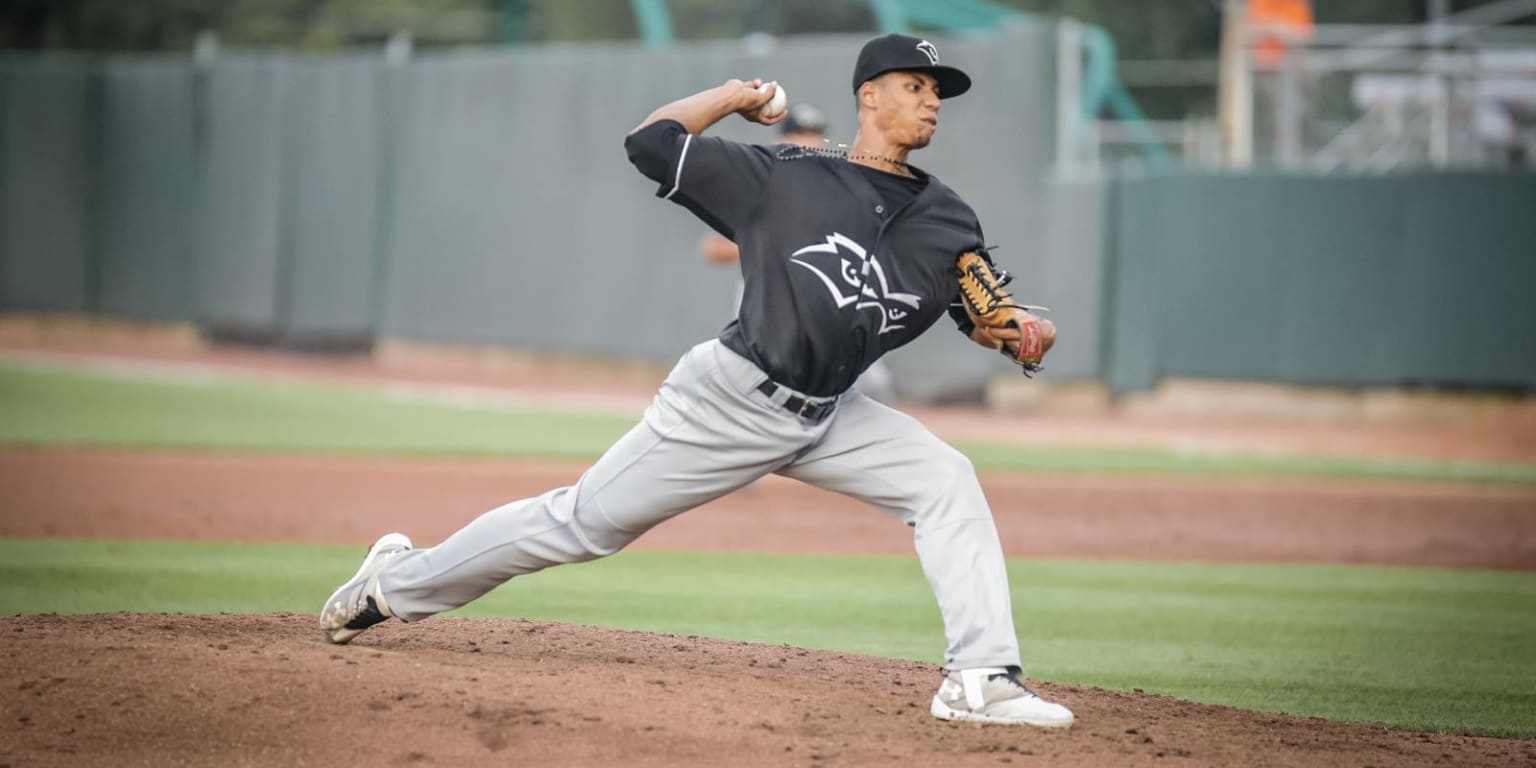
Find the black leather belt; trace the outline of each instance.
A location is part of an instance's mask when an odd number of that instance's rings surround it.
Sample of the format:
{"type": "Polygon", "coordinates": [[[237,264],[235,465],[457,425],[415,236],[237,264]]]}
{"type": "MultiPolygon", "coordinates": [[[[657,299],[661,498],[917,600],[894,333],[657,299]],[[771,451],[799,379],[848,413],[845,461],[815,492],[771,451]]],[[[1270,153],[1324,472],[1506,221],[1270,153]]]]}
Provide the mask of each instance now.
{"type": "MultiPolygon", "coordinates": [[[[802,418],[816,422],[823,420],[835,410],[836,404],[836,398],[822,402],[816,403],[791,393],[781,406],[786,410],[791,412],[802,418]]],[[[772,399],[782,387],[771,380],[765,380],[756,390],[772,399]]]]}

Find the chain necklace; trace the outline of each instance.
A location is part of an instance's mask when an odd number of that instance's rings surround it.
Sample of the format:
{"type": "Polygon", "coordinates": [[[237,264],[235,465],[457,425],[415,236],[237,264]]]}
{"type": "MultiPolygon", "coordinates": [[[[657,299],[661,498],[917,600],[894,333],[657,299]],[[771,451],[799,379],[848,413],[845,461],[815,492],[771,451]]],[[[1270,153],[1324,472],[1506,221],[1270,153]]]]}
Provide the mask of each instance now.
{"type": "MultiPolygon", "coordinates": [[[[821,147],[803,147],[809,152],[824,156],[842,159],[852,162],[863,160],[886,164],[897,169],[900,174],[913,178],[917,178],[909,163],[885,156],[861,153],[852,153],[847,144],[837,144],[835,148],[831,146],[821,147]]],[[[830,140],[824,140],[830,144],[830,140]]]]}
{"type": "Polygon", "coordinates": [[[861,154],[848,154],[847,159],[851,162],[861,160],[867,160],[887,164],[896,168],[904,174],[915,177],[910,168],[909,164],[904,161],[877,155],[861,154]]]}

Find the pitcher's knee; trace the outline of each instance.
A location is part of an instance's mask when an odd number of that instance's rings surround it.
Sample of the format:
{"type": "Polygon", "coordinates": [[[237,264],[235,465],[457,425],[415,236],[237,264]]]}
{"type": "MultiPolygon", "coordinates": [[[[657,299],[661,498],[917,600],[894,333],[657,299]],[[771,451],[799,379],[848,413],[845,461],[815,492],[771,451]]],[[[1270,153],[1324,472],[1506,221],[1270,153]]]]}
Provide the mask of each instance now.
{"type": "Polygon", "coordinates": [[[976,470],[971,460],[961,452],[946,445],[938,460],[933,463],[933,472],[937,480],[936,484],[952,492],[961,490],[977,484],[976,470]]]}
{"type": "Polygon", "coordinates": [[[575,554],[583,561],[593,560],[616,553],[637,539],[644,531],[629,531],[614,524],[598,509],[589,505],[577,509],[570,527],[574,537],[580,543],[581,551],[575,554]]]}
{"type": "Polygon", "coordinates": [[[914,500],[912,520],[924,519],[930,522],[936,519],[958,515],[986,515],[988,511],[973,464],[967,456],[948,446],[943,449],[918,474],[921,484],[914,500]]]}

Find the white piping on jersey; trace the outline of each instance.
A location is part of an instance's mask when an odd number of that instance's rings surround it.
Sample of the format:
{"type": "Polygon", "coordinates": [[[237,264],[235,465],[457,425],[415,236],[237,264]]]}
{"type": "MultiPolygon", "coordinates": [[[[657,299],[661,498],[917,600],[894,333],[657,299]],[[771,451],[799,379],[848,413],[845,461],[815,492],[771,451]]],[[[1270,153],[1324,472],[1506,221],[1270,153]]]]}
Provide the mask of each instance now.
{"type": "Polygon", "coordinates": [[[681,175],[688,150],[694,135],[690,133],[686,135],[685,142],[680,155],[672,189],[662,198],[665,200],[670,199],[680,187],[680,181],[681,175]]]}

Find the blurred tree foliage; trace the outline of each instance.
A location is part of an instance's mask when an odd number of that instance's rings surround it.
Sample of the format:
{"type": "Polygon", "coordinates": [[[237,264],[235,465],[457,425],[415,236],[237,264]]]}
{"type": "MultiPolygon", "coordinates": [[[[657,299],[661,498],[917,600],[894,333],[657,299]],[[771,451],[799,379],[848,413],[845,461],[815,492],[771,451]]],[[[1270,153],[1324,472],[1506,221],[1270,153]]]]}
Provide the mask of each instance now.
{"type": "Polygon", "coordinates": [[[0,0],[0,47],[27,49],[58,49],[102,51],[189,50],[199,32],[213,30],[224,44],[239,46],[280,47],[319,51],[383,40],[396,30],[417,30],[425,42],[485,42],[493,39],[497,18],[490,0],[0,0]]]}
{"type": "MultiPolygon", "coordinates": [[[[0,47],[26,49],[46,48],[103,51],[188,49],[198,32],[212,29],[226,44],[324,50],[379,41],[398,29],[409,31],[421,45],[510,42],[633,40],[639,35],[631,0],[0,0],[0,47]]],[[[1070,16],[1106,28],[1114,37],[1123,59],[1209,58],[1215,55],[1219,38],[1221,0],[992,0],[998,4],[1037,14],[1070,16]]],[[[667,0],[677,37],[684,39],[732,38],[755,32],[779,35],[872,31],[876,23],[866,0],[667,0]]],[[[1424,21],[1428,0],[1314,0],[1315,14],[1319,23],[1411,23],[1424,21]]],[[[1451,11],[1463,10],[1495,0],[1449,0],[1451,11]]]]}
{"type": "MultiPolygon", "coordinates": [[[[634,41],[640,35],[632,0],[0,0],[0,48],[102,51],[190,50],[199,32],[213,31],[224,45],[235,47],[282,47],[312,52],[378,43],[397,31],[408,31],[419,47],[506,42],[634,41]]],[[[1106,29],[1113,37],[1121,60],[1215,60],[1220,40],[1222,0],[992,0],[998,4],[1045,16],[1069,16],[1106,29]]],[[[666,0],[676,37],[685,40],[730,39],[754,33],[777,35],[870,32],[877,25],[867,0],[666,0]]],[[[1426,20],[1428,0],[1313,0],[1318,23],[1385,24],[1417,23],[1426,20]]],[[[1207,84],[1136,88],[1132,93],[1149,117],[1174,118],[1215,112],[1214,86],[1207,84]]],[[[1466,10],[1495,0],[1449,0],[1450,11],[1466,10]]]]}

